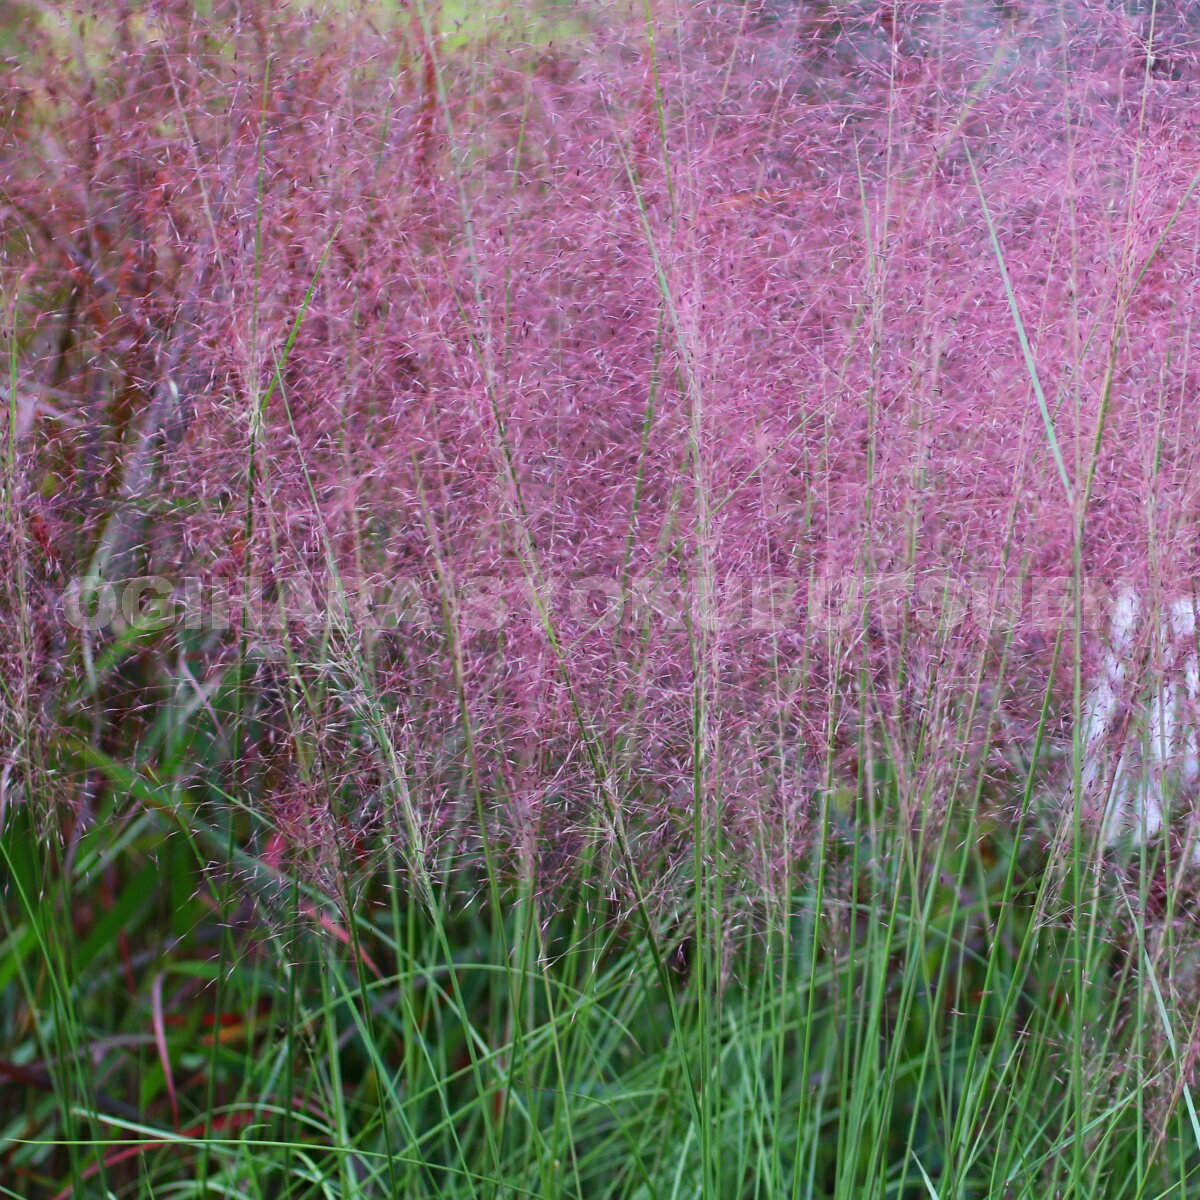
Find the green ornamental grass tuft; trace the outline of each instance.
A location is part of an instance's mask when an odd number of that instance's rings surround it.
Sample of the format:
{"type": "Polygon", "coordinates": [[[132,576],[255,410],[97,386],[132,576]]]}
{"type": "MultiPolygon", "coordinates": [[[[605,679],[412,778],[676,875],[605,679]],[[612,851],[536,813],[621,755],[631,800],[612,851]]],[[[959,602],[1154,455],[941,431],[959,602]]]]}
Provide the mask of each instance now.
{"type": "Polygon", "coordinates": [[[1191,316],[1200,309],[1197,15],[1177,0],[495,4],[85,2],[0,13],[0,279],[7,381],[0,457],[0,1195],[22,1199],[443,1197],[1185,1200],[1200,1193],[1196,785],[1200,730],[1194,583],[1200,479],[1191,316]]]}

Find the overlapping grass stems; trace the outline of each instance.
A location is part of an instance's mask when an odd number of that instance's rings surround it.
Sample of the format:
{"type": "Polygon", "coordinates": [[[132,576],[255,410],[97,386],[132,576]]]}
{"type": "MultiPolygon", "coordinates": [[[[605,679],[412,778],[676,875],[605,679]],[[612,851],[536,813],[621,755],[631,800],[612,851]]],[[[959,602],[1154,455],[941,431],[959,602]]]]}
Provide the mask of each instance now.
{"type": "Polygon", "coordinates": [[[4,447],[0,814],[0,1194],[17,1197],[314,1196],[1181,1197],[1200,1193],[1200,1125],[1193,1098],[1199,992],[1191,809],[1196,535],[1197,54],[1186,7],[1091,2],[494,8],[214,3],[23,8],[4,89],[0,206],[8,378],[4,447]],[[1163,820],[1135,822],[1139,771],[1163,820]],[[1140,614],[1109,633],[1112,601],[1140,614]],[[165,614],[142,601],[175,589],[165,614]]]}

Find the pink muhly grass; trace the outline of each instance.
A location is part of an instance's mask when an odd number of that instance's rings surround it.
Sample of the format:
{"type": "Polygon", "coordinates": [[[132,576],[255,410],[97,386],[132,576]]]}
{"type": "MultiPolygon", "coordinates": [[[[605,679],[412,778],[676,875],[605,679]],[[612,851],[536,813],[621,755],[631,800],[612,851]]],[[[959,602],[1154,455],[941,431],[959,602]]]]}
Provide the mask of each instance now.
{"type": "MultiPolygon", "coordinates": [[[[483,842],[561,882],[588,842],[623,836],[631,865],[667,883],[690,872],[699,806],[719,852],[753,884],[786,875],[818,839],[824,797],[862,782],[871,757],[889,758],[905,822],[937,819],[954,799],[1013,777],[1013,747],[1028,748],[1048,684],[1057,714],[1070,709],[1069,680],[1047,678],[1056,636],[1094,672],[1111,599],[1125,580],[1170,596],[1189,589],[1198,550],[1191,311],[1198,298],[1194,68],[1184,18],[1162,17],[1161,57],[1142,27],[1104,5],[705,6],[660,27],[655,60],[637,24],[583,12],[575,39],[560,48],[429,44],[415,19],[380,30],[362,15],[277,20],[259,11],[218,27],[179,5],[161,5],[151,30],[95,5],[88,34],[106,67],[70,51],[67,27],[45,30],[49,76],[15,72],[3,142],[5,274],[20,331],[6,562],[21,562],[45,712],[72,656],[56,596],[110,537],[127,572],[212,581],[345,597],[281,624],[269,608],[246,632],[268,675],[298,670],[322,699],[311,712],[270,692],[277,733],[262,780],[290,823],[325,790],[381,813],[395,838],[431,857],[478,856],[483,842]],[[398,578],[419,592],[423,619],[370,635],[366,590],[391,599],[398,578]],[[1068,584],[1081,567],[1100,598],[1075,628],[1068,584]],[[1062,465],[1056,463],[1014,319],[1020,318],[1062,465]]],[[[202,676],[214,680],[238,651],[238,639],[218,631],[204,642],[202,676]]]]}

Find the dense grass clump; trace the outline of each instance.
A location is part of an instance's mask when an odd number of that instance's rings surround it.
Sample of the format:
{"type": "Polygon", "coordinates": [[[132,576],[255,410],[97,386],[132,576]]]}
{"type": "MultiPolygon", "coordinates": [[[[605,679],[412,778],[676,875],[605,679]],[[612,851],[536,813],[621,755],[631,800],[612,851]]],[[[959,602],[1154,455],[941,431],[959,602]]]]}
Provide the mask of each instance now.
{"type": "Polygon", "coordinates": [[[1200,1193],[1196,786],[1200,783],[1200,691],[1194,586],[1200,498],[1192,313],[1200,312],[1197,22],[1186,4],[1103,1],[555,5],[168,3],[17,5],[1,31],[0,254],[6,358],[0,576],[0,1194],[24,1198],[370,1196],[1179,1198],[1200,1193]]]}

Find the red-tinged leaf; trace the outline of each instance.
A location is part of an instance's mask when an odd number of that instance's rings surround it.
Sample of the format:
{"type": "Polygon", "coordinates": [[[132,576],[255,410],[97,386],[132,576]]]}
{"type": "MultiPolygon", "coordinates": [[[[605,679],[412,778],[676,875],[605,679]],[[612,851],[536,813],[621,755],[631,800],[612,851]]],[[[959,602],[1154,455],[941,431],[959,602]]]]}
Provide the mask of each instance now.
{"type": "Polygon", "coordinates": [[[163,973],[159,972],[154,978],[151,990],[151,1009],[155,1043],[164,1073],[165,1081],[171,1108],[174,1127],[179,1129],[179,1113],[177,1097],[166,1038],[162,1001],[163,973]]]}

